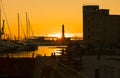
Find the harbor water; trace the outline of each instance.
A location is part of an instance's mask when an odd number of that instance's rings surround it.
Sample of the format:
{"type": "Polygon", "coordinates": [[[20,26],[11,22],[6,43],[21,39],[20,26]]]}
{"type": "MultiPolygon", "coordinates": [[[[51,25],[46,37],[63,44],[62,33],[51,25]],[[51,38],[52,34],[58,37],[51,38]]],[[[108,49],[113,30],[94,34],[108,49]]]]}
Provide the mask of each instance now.
{"type": "Polygon", "coordinates": [[[0,57],[7,57],[8,56],[14,58],[18,58],[31,57],[29,58],[33,57],[36,57],[37,55],[46,56],[51,56],[52,53],[56,55],[60,55],[61,54],[61,50],[64,49],[65,49],[66,46],[40,46],[39,45],[38,50],[34,51],[24,52],[14,52],[5,54],[1,54],[0,57]]]}

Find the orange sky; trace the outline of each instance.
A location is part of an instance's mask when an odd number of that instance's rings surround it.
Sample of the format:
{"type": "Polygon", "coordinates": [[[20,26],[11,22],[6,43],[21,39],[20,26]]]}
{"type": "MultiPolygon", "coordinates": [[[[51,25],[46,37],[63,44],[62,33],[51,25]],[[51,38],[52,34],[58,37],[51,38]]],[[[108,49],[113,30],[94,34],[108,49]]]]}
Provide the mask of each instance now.
{"type": "MultiPolygon", "coordinates": [[[[110,13],[113,14],[120,14],[120,0],[2,0],[4,7],[8,22],[9,22],[10,27],[12,34],[12,35],[17,34],[17,13],[21,14],[20,15],[21,24],[25,27],[25,12],[27,12],[30,20],[31,25],[33,29],[34,34],[39,35],[45,35],[55,33],[60,33],[61,31],[61,25],[64,24],[65,26],[65,32],[68,33],[80,33],[84,32],[82,30],[82,8],[83,4],[99,4],[100,6],[100,8],[110,9],[110,13]]],[[[6,33],[9,33],[7,32],[8,28],[6,24],[6,26],[6,33]]],[[[3,14],[2,13],[2,17],[5,18],[3,14]]],[[[22,32],[21,30],[21,34],[23,34],[22,32]]],[[[25,28],[24,29],[25,31],[25,28]]]]}

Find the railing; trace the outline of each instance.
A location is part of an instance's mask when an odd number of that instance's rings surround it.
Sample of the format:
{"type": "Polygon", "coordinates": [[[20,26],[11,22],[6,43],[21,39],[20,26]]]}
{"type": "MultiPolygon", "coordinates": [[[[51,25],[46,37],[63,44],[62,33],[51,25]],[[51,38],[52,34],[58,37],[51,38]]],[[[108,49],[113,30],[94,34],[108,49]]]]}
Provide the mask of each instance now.
{"type": "MultiPolygon", "coordinates": [[[[39,61],[40,66],[39,64],[39,66],[44,68],[44,66],[47,66],[53,69],[51,71],[50,69],[50,74],[52,72],[52,76],[53,74],[54,76],[48,78],[55,78],[56,73],[57,73],[58,78],[59,78],[60,75],[60,78],[89,78],[87,76],[71,68],[70,67],[60,63],[55,60],[54,60],[49,57],[44,57],[38,56],[40,57],[37,57],[39,61]],[[52,71],[57,71],[55,72],[52,71]]],[[[39,72],[39,74],[40,74],[40,73],[39,72]]],[[[46,78],[46,77],[45,76],[45,78],[46,78]]]]}
{"type": "Polygon", "coordinates": [[[59,63],[58,66],[59,73],[60,71],[61,73],[64,77],[65,78],[89,78],[87,76],[69,67],[63,64],[59,63]]]}

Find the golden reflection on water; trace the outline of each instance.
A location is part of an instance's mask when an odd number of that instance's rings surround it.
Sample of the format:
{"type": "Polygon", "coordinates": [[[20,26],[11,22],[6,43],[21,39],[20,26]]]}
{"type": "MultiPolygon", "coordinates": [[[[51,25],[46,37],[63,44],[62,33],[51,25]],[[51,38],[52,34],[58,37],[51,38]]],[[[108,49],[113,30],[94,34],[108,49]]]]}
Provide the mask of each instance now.
{"type": "Polygon", "coordinates": [[[39,49],[35,52],[33,53],[39,54],[43,56],[46,55],[47,56],[51,56],[51,53],[55,53],[56,55],[60,55],[61,52],[59,51],[66,47],[67,46],[41,46],[37,48],[39,49]]]}
{"type": "Polygon", "coordinates": [[[42,47],[38,47],[38,51],[34,52],[37,54],[41,54],[39,55],[45,56],[43,55],[50,56],[51,54],[51,53],[55,52],[56,48],[54,47],[47,46],[49,47],[45,46],[40,46],[42,47]]]}
{"type": "Polygon", "coordinates": [[[39,45],[38,50],[30,52],[20,52],[14,53],[4,54],[0,56],[3,57],[7,57],[5,56],[9,55],[9,57],[20,58],[29,57],[33,57],[33,53],[35,58],[37,55],[45,56],[43,55],[50,56],[51,56],[51,53],[55,53],[55,55],[60,55],[61,51],[59,51],[66,47],[67,46],[40,46],[39,45]]]}

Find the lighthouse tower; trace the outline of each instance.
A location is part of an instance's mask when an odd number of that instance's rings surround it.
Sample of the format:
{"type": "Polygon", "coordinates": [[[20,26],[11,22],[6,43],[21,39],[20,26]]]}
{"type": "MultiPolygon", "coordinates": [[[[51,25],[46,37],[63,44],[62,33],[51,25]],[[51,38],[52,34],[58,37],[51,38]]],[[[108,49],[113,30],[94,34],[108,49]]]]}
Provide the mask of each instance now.
{"type": "Polygon", "coordinates": [[[62,26],[62,39],[66,38],[65,37],[65,35],[64,32],[65,34],[64,27],[64,23],[62,26]]]}

